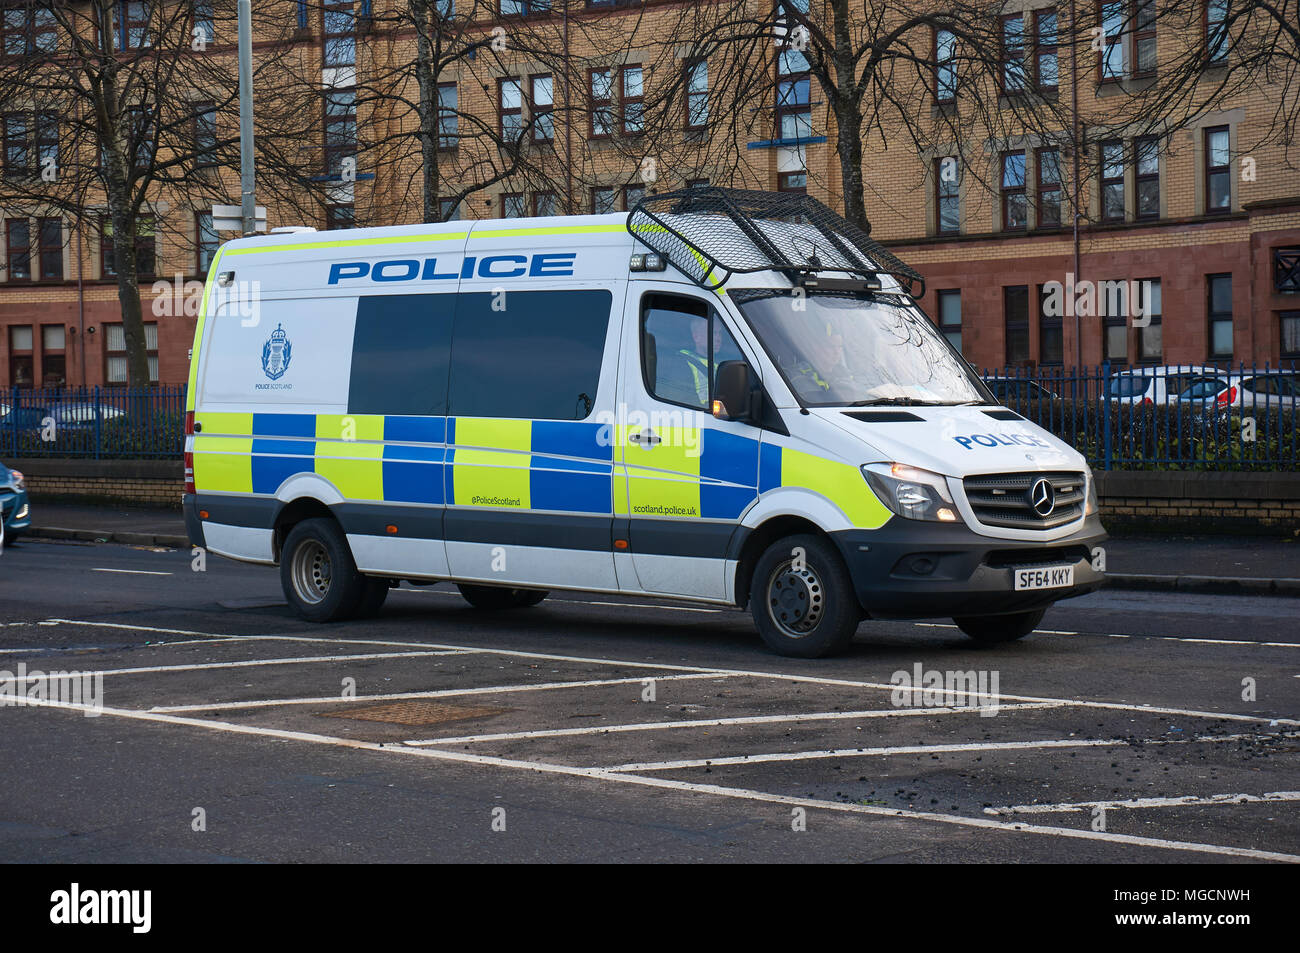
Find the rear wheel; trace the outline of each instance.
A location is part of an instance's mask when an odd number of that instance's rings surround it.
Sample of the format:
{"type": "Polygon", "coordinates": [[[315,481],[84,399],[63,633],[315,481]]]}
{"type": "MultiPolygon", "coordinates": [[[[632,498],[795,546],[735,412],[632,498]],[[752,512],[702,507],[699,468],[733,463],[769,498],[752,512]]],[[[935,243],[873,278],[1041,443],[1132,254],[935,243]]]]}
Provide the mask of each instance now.
{"type": "Polygon", "coordinates": [[[342,530],[333,519],[315,518],[296,524],[287,537],[281,556],[280,569],[282,588],[289,604],[300,617],[312,622],[329,622],[348,618],[357,610],[365,593],[366,579],[359,574],[342,530]]]}
{"type": "Polygon", "coordinates": [[[377,614],[383,606],[391,586],[391,580],[387,578],[364,577],[362,593],[357,606],[352,614],[353,618],[362,619],[369,618],[377,614]]]}
{"type": "Polygon", "coordinates": [[[1046,609],[1002,615],[971,617],[954,617],[953,621],[967,635],[978,642],[992,644],[1014,641],[1031,633],[1043,619],[1046,609]]]}
{"type": "Polygon", "coordinates": [[[462,596],[475,608],[486,610],[500,610],[530,607],[540,603],[549,595],[549,591],[532,589],[461,584],[457,586],[462,596]]]}
{"type": "Polygon", "coordinates": [[[809,658],[819,657],[842,651],[851,641],[862,618],[862,611],[842,559],[829,541],[813,535],[798,535],[779,540],[767,549],[756,564],[751,584],[750,604],[755,623],[764,641],[773,651],[786,656],[809,658]]]}

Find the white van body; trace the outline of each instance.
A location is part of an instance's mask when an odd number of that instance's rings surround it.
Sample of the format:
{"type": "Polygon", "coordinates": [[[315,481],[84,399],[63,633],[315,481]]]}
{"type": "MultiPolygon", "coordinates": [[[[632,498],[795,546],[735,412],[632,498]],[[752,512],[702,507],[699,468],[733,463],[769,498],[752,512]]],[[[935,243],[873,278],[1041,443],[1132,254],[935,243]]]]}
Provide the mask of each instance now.
{"type": "MultiPolygon", "coordinates": [[[[817,294],[778,272],[731,273],[718,288],[706,288],[632,235],[625,214],[462,222],[253,237],[225,243],[215,256],[196,333],[188,394],[186,522],[193,542],[230,559],[280,566],[289,602],[309,619],[347,618],[373,611],[397,582],[453,581],[474,603],[501,607],[534,603],[550,589],[665,597],[708,604],[754,606],[760,630],[777,651],[816,656],[841,646],[863,616],[1026,619],[1057,599],[1086,593],[1102,583],[1090,554],[1101,539],[1090,470],[1075,449],[989,399],[970,371],[889,275],[879,275],[879,292],[817,294]],[[873,386],[859,408],[808,399],[801,386],[833,398],[832,386],[812,372],[793,384],[792,367],[755,328],[780,328],[787,303],[814,309],[818,346],[839,347],[842,368],[862,314],[890,327],[889,354],[923,348],[933,378],[920,393],[957,393],[964,401],[912,401],[907,382],[873,386]],[[746,412],[715,406],[727,378],[744,381],[746,412]],[[1034,509],[1033,491],[1062,501],[1034,509]]],[[[990,640],[1001,641],[988,624],[971,623],[990,640]]]]}

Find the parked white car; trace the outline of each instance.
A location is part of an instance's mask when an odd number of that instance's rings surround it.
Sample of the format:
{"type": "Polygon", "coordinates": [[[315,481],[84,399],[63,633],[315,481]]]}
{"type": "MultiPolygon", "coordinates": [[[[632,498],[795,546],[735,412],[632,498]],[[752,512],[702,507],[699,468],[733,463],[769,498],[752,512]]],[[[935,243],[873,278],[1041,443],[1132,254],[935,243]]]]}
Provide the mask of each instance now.
{"type": "Polygon", "coordinates": [[[1207,378],[1220,378],[1226,385],[1229,374],[1215,367],[1200,365],[1162,365],[1157,366],[1133,368],[1113,373],[1107,382],[1106,397],[1111,401],[1128,404],[1161,405],[1172,404],[1191,387],[1207,378]]]}

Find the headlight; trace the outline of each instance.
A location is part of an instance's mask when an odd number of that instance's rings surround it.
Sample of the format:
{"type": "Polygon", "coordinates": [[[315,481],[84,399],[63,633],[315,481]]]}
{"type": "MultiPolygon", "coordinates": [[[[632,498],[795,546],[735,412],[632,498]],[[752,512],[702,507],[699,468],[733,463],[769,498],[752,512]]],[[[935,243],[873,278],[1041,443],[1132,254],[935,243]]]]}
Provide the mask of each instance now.
{"type": "Polygon", "coordinates": [[[897,463],[864,464],[862,470],[867,481],[885,505],[898,515],[911,519],[947,522],[958,522],[959,518],[944,476],[930,471],[897,463]]]}
{"type": "Polygon", "coordinates": [[[1088,516],[1094,515],[1098,510],[1098,501],[1095,477],[1090,467],[1086,467],[1087,493],[1085,515],[1088,516]]]}
{"type": "Polygon", "coordinates": [[[11,484],[19,491],[25,490],[25,479],[22,472],[15,470],[10,470],[10,476],[11,484]]]}

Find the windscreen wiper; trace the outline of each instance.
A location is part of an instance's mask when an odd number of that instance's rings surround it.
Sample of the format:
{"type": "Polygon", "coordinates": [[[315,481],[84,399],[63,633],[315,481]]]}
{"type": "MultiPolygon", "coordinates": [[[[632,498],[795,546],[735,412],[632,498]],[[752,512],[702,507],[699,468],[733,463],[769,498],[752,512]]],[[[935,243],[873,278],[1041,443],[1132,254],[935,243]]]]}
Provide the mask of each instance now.
{"type": "Polygon", "coordinates": [[[878,406],[953,406],[943,402],[927,401],[914,398],[900,397],[884,397],[867,399],[853,402],[847,406],[855,407],[878,406]]]}

